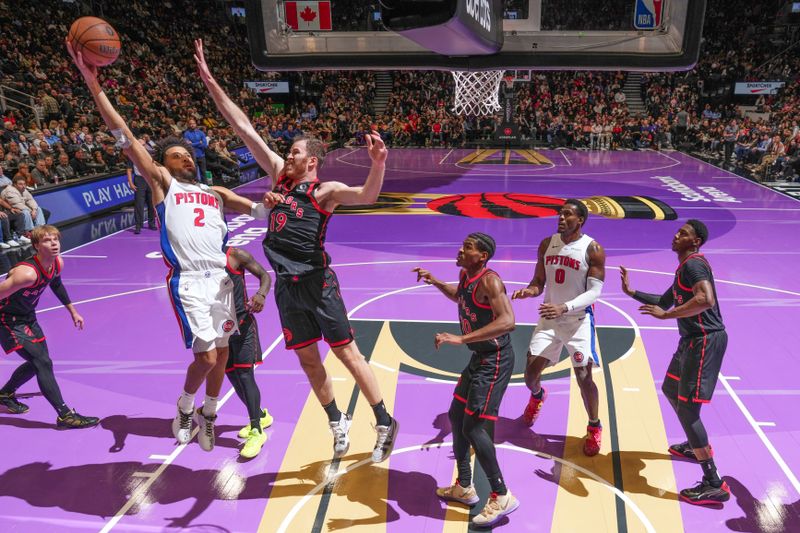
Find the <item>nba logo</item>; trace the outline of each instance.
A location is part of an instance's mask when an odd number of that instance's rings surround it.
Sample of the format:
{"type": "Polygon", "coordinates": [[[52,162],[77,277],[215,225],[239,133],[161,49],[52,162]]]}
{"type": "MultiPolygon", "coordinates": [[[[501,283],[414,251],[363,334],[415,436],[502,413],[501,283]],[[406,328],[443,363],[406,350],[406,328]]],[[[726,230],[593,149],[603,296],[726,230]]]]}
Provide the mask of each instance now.
{"type": "Polygon", "coordinates": [[[661,24],[664,0],[636,0],[636,7],[634,15],[634,28],[640,30],[653,30],[659,28],[661,24]]]}

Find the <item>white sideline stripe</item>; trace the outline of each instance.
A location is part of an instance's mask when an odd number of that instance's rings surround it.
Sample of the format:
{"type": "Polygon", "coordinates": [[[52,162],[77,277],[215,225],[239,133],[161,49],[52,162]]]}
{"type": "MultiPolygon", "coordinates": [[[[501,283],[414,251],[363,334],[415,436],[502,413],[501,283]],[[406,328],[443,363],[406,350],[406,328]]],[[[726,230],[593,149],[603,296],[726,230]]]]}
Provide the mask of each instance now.
{"type": "Polygon", "coordinates": [[[149,459],[154,460],[158,460],[162,461],[166,460],[171,456],[167,455],[157,454],[153,454],[149,456],[149,459]]]}
{"type": "Polygon", "coordinates": [[[758,426],[763,427],[775,427],[777,423],[773,422],[756,422],[758,426]]]}
{"type": "Polygon", "coordinates": [[[449,156],[453,151],[455,149],[451,149],[439,162],[438,164],[441,165],[449,156]]]}
{"type": "Polygon", "coordinates": [[[390,367],[374,361],[370,361],[370,364],[387,371],[392,372],[396,372],[396,370],[395,369],[390,367]]]}
{"type": "Polygon", "coordinates": [[[750,424],[778,465],[784,473],[798,494],[800,494],[800,482],[793,471],[789,468],[785,461],[756,421],[741,400],[738,395],[728,382],[728,378],[720,373],[719,379],[746,419],[750,424]]]}
{"type": "Polygon", "coordinates": [[[69,258],[74,258],[95,259],[107,259],[108,257],[109,256],[105,256],[83,255],[72,255],[60,254],[64,257],[69,258]]]}

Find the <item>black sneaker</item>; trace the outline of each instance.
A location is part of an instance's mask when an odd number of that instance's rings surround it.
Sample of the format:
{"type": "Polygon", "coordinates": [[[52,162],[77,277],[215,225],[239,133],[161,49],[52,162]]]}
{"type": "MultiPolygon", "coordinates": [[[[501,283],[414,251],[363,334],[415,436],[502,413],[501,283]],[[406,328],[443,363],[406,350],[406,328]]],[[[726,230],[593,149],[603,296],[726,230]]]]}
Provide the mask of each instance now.
{"type": "Polygon", "coordinates": [[[69,411],[69,412],[62,416],[58,416],[57,421],[57,427],[61,428],[72,429],[87,428],[95,426],[99,423],[99,418],[80,415],[73,409],[69,411]]]}
{"type": "Polygon", "coordinates": [[[693,460],[696,460],[696,456],[694,450],[688,442],[671,445],[668,450],[670,454],[680,457],[682,457],[693,460]]]}
{"type": "Polygon", "coordinates": [[[707,480],[703,479],[696,487],[681,490],[680,495],[681,499],[689,503],[696,505],[711,505],[720,504],[730,499],[730,489],[726,482],[723,481],[721,487],[713,487],[707,480]]]}
{"type": "Polygon", "coordinates": [[[15,393],[7,393],[9,394],[0,393],[0,405],[5,406],[9,413],[14,414],[21,414],[25,413],[29,410],[29,406],[18,401],[16,397],[15,393]]]}

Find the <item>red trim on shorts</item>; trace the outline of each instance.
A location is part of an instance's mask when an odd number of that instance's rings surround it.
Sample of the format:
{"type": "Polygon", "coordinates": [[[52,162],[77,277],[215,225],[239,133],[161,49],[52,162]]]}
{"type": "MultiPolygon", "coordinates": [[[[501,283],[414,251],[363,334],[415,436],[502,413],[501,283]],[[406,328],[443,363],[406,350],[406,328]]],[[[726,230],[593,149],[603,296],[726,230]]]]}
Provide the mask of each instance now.
{"type": "Polygon", "coordinates": [[[467,403],[467,400],[464,398],[455,393],[454,392],[453,396],[455,399],[465,404],[467,403]]]}
{"type": "Polygon", "coordinates": [[[689,400],[689,399],[683,396],[678,395],[678,399],[681,401],[688,402],[689,400]]]}
{"type": "Polygon", "coordinates": [[[488,407],[492,391],[497,379],[499,373],[500,359],[500,349],[499,344],[495,338],[493,341],[496,345],[497,349],[496,354],[495,367],[495,371],[492,382],[490,386],[481,416],[483,416],[486,411],[488,407]]]}
{"type": "Polygon", "coordinates": [[[699,395],[700,391],[704,357],[705,357],[705,352],[707,341],[707,335],[704,327],[702,321],[702,313],[697,315],[701,330],[703,334],[703,343],[701,351],[701,356],[699,365],[698,372],[696,387],[695,396],[692,401],[701,402],[699,395]]]}
{"type": "Polygon", "coordinates": [[[29,342],[36,343],[42,342],[46,340],[46,337],[43,336],[43,337],[36,339],[29,340],[31,341],[29,342]]]}
{"type": "Polygon", "coordinates": [[[228,373],[233,371],[234,369],[239,368],[246,368],[255,367],[260,365],[264,362],[263,361],[259,361],[259,362],[243,364],[235,364],[225,369],[225,373],[228,373]]]}
{"type": "Polygon", "coordinates": [[[6,354],[12,353],[22,348],[22,345],[18,345],[5,351],[6,354]]]}
{"type": "Polygon", "coordinates": [[[322,340],[322,336],[314,339],[294,345],[288,345],[288,344],[284,347],[287,349],[294,350],[302,348],[308,346],[321,340],[322,340]]]}
{"type": "Polygon", "coordinates": [[[471,416],[475,414],[475,412],[465,407],[464,412],[465,410],[465,413],[471,416]]]}
{"type": "Polygon", "coordinates": [[[497,421],[498,419],[498,417],[489,415],[482,414],[478,416],[480,417],[478,418],[487,419],[493,421],[497,421]]]}
{"type": "Polygon", "coordinates": [[[242,275],[244,271],[240,270],[237,270],[232,267],[230,263],[230,254],[231,256],[232,247],[229,247],[226,252],[226,265],[230,272],[236,275],[242,275]]]}
{"type": "Polygon", "coordinates": [[[694,403],[703,403],[703,404],[712,402],[710,401],[712,400],[706,400],[697,398],[693,398],[692,401],[694,403]]]}
{"type": "Polygon", "coordinates": [[[346,345],[352,342],[353,342],[354,339],[347,339],[340,341],[335,342],[331,342],[326,339],[325,338],[325,342],[328,343],[330,347],[337,347],[346,345]]]}
{"type": "Polygon", "coordinates": [[[4,314],[0,314],[0,321],[2,321],[2,325],[7,329],[11,337],[14,342],[18,343],[17,346],[12,349],[6,350],[6,353],[10,353],[22,347],[21,343],[17,338],[12,328],[9,327],[6,321],[4,314]]]}
{"type": "Polygon", "coordinates": [[[670,373],[666,373],[666,376],[674,380],[680,381],[680,377],[679,377],[675,375],[670,373]]]}

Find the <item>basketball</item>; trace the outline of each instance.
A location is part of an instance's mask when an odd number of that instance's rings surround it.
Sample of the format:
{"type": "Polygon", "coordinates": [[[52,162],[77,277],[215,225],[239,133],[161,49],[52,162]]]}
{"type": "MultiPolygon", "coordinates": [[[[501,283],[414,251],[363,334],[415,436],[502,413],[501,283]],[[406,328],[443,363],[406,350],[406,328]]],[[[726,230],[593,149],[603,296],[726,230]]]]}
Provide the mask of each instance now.
{"type": "Polygon", "coordinates": [[[87,16],[75,20],[71,26],[68,37],[76,52],[81,52],[86,63],[99,67],[108,66],[116,60],[120,52],[120,39],[118,34],[112,26],[100,18],[87,16]]]}

